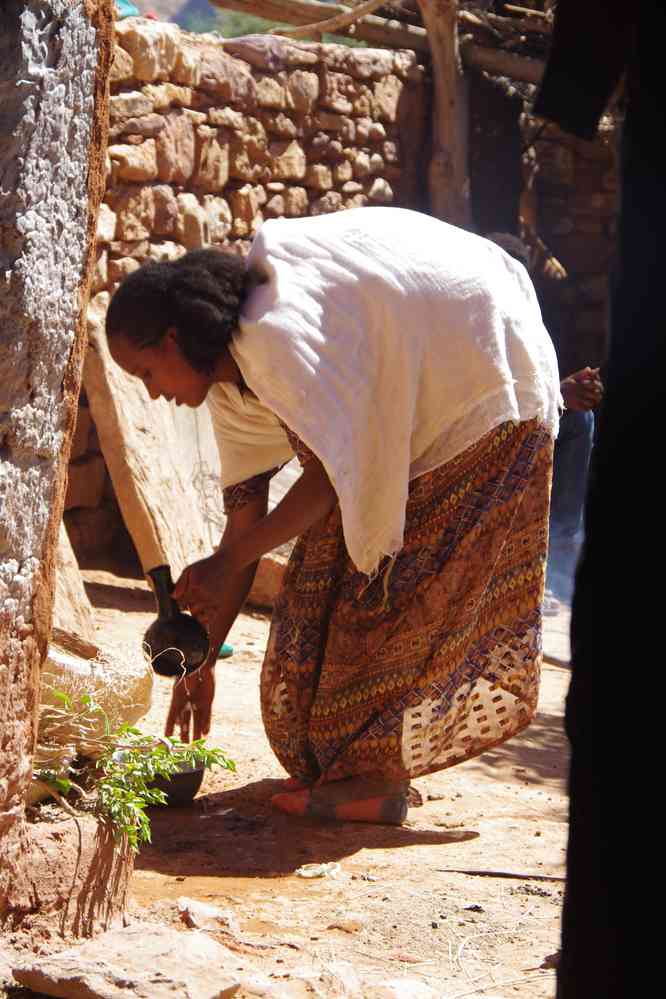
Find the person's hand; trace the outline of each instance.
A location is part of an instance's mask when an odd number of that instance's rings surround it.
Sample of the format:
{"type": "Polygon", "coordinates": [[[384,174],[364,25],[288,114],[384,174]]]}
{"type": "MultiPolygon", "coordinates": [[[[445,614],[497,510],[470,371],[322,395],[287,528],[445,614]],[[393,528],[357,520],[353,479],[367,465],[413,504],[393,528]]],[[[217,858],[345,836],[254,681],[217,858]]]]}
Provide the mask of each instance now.
{"type": "Polygon", "coordinates": [[[602,399],[603,393],[603,386],[598,370],[587,367],[572,374],[561,382],[560,387],[566,408],[576,411],[587,411],[596,407],[602,399]]]}
{"type": "Polygon", "coordinates": [[[208,628],[210,621],[214,618],[221,599],[225,578],[229,574],[223,549],[219,549],[210,556],[193,563],[185,568],[176,583],[172,595],[182,609],[187,609],[208,628]]]}
{"type": "Polygon", "coordinates": [[[175,728],[178,727],[181,741],[187,743],[202,738],[210,731],[212,708],[215,690],[215,672],[213,667],[204,665],[192,673],[184,676],[175,682],[165,728],[165,734],[168,738],[173,735],[175,728]]]}
{"type": "Polygon", "coordinates": [[[230,625],[228,609],[225,605],[224,592],[231,584],[233,574],[237,571],[232,568],[230,555],[220,547],[214,554],[187,567],[180,576],[171,595],[182,608],[188,609],[205,627],[209,637],[209,648],[207,657],[200,669],[213,668],[217,660],[219,649],[226,637],[230,625]]]}

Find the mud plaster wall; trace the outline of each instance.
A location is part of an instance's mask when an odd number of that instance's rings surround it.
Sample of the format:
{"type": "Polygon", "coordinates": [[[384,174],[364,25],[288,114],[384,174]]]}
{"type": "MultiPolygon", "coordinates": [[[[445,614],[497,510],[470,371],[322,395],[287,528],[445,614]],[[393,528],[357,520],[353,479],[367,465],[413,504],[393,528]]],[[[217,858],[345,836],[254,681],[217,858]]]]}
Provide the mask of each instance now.
{"type": "MultiPolygon", "coordinates": [[[[171,24],[130,17],[118,22],[111,85],[107,187],[99,222],[94,294],[113,293],[119,282],[146,260],[174,259],[191,249],[207,245],[226,246],[246,255],[252,238],[264,219],[315,215],[363,205],[395,204],[424,209],[427,134],[430,109],[430,87],[426,72],[414,53],[289,42],[274,36],[256,36],[226,41],[215,35],[192,35],[171,24]]],[[[83,392],[70,469],[65,519],[74,549],[82,563],[111,546],[119,550],[123,529],[113,490],[83,392]]],[[[103,296],[92,303],[98,317],[103,296]]]]}
{"type": "Polygon", "coordinates": [[[0,417],[0,911],[24,886],[20,865],[26,854],[22,804],[30,778],[38,672],[48,639],[54,580],[54,556],[63,503],[65,468],[76,411],[84,339],[82,307],[90,281],[92,240],[102,180],[106,81],[109,60],[110,0],[5,0],[0,7],[0,417]]]}

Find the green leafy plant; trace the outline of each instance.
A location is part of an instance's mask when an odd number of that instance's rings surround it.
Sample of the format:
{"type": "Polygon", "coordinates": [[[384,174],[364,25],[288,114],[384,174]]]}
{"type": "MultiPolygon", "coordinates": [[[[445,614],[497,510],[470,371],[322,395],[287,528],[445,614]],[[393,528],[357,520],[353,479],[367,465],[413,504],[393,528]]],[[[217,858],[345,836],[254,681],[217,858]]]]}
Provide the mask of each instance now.
{"type": "Polygon", "coordinates": [[[34,770],[33,779],[47,786],[52,795],[71,813],[77,813],[66,796],[76,795],[79,810],[96,813],[102,821],[110,822],[117,841],[126,841],[131,851],[138,852],[141,843],[151,842],[150,822],[146,808],[166,803],[166,793],[152,785],[156,778],[170,778],[184,768],[209,768],[216,766],[235,771],[235,763],[220,748],[208,748],[203,739],[187,744],[171,738],[150,736],[127,724],[112,728],[104,711],[89,694],[82,695],[77,702],[61,691],[54,691],[60,707],[50,711],[63,718],[63,724],[75,725],[86,732],[85,749],[96,757],[81,771],[69,765],[58,768],[52,766],[34,770]],[[90,720],[102,718],[103,732],[91,734],[90,720]]]}

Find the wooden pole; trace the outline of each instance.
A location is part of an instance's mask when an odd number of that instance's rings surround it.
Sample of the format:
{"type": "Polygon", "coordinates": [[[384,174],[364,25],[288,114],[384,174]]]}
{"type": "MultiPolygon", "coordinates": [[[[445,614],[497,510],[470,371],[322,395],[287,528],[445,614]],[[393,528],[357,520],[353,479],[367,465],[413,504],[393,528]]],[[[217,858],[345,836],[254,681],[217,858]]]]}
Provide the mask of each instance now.
{"type": "Polygon", "coordinates": [[[434,81],[433,153],[429,169],[430,210],[434,216],[462,227],[470,226],[470,189],[467,168],[467,134],[468,120],[466,90],[458,51],[457,30],[458,0],[418,0],[430,44],[434,81]]]}
{"type": "MultiPolygon", "coordinates": [[[[275,23],[281,22],[298,26],[308,26],[319,20],[336,17],[350,13],[354,8],[332,3],[315,3],[311,0],[208,0],[212,5],[226,11],[233,11],[262,17],[275,23]]],[[[409,49],[427,54],[429,48],[426,32],[422,27],[372,15],[366,16],[353,26],[353,35],[348,27],[339,29],[336,33],[364,41],[371,45],[389,48],[409,49]]]]}
{"type": "Polygon", "coordinates": [[[293,27],[281,29],[274,29],[274,33],[283,34],[295,38],[302,37],[312,30],[318,33],[334,33],[342,29],[355,30],[355,26],[363,17],[371,14],[383,4],[386,0],[364,0],[364,2],[343,14],[317,21],[311,24],[300,27],[293,27]]]}
{"type": "Polygon", "coordinates": [[[463,62],[468,66],[495,75],[506,76],[511,79],[537,85],[541,81],[545,68],[545,61],[519,56],[501,49],[493,49],[476,44],[468,37],[460,40],[460,51],[463,62]]]}

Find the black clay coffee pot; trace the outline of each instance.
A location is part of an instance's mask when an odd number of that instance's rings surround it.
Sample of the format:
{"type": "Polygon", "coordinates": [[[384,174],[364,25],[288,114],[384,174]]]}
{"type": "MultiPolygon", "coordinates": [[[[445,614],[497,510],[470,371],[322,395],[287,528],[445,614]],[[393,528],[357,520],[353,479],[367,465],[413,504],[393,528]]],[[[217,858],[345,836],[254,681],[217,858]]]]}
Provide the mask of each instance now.
{"type": "Polygon", "coordinates": [[[174,588],[169,565],[163,565],[150,570],[147,575],[154,593],[158,615],[156,620],[147,630],[144,636],[144,645],[147,649],[154,672],[162,676],[175,677],[195,671],[205,661],[209,647],[207,632],[198,620],[190,615],[181,611],[178,604],[171,595],[174,588]]]}

